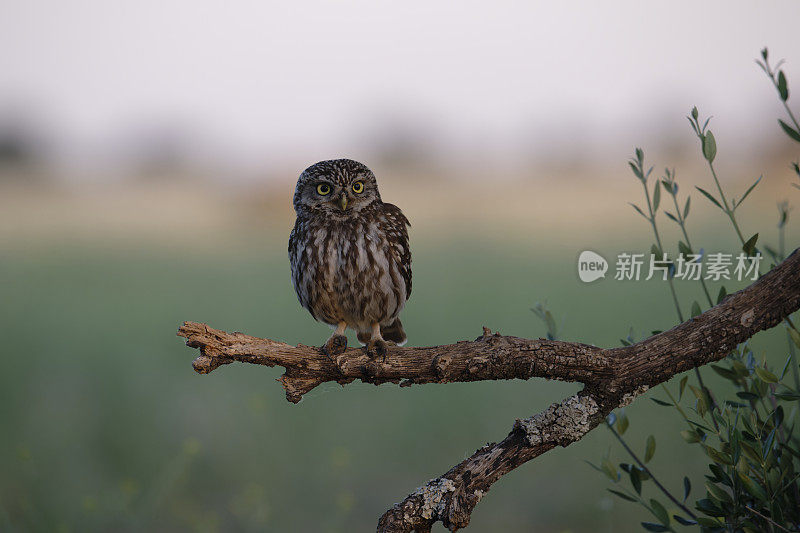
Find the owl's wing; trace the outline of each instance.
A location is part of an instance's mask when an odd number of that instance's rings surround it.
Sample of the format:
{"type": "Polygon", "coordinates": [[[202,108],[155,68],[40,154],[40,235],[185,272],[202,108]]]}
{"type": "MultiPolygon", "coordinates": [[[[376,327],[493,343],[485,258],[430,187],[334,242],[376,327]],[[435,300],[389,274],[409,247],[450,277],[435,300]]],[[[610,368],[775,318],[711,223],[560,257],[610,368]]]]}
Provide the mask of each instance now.
{"type": "Polygon", "coordinates": [[[303,273],[307,271],[307,265],[308,259],[305,247],[307,240],[307,227],[298,217],[289,238],[288,249],[291,271],[291,281],[301,305],[310,312],[313,317],[317,319],[311,299],[310,289],[305,286],[303,279],[303,273]]]}
{"type": "Polygon", "coordinates": [[[304,255],[298,248],[302,248],[302,242],[304,238],[303,228],[298,218],[295,223],[295,225],[290,234],[288,245],[288,253],[291,271],[291,281],[300,299],[300,273],[305,269],[304,261],[304,255]]]}
{"type": "Polygon", "coordinates": [[[395,255],[398,259],[399,270],[404,279],[406,287],[406,300],[410,297],[412,286],[411,255],[409,244],[408,227],[410,223],[406,217],[398,207],[392,204],[384,203],[383,208],[387,223],[385,230],[388,239],[395,255]]]}
{"type": "Polygon", "coordinates": [[[288,250],[290,262],[293,264],[296,253],[298,237],[299,224],[296,220],[295,225],[290,234],[288,245],[288,250]]]}

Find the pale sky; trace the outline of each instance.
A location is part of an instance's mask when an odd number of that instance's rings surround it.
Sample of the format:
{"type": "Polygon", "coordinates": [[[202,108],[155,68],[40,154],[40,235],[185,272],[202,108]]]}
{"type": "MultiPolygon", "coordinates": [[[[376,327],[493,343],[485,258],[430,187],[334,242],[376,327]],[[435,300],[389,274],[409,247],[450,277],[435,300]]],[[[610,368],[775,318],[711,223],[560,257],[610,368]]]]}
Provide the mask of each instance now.
{"type": "Polygon", "coordinates": [[[546,151],[551,144],[570,142],[571,135],[598,150],[619,144],[625,151],[653,132],[686,127],[685,116],[693,104],[714,117],[717,135],[737,143],[774,126],[779,110],[772,87],[753,61],[765,44],[776,59],[784,57],[796,109],[800,104],[800,5],[797,1],[623,2],[399,1],[213,1],[3,0],[0,10],[0,110],[16,107],[33,111],[47,128],[59,158],[78,160],[115,150],[134,132],[166,124],[189,134],[199,157],[215,157],[257,165],[279,160],[305,161],[358,152],[368,136],[393,123],[417,125],[452,153],[514,153],[528,150],[531,143],[546,151]]]}

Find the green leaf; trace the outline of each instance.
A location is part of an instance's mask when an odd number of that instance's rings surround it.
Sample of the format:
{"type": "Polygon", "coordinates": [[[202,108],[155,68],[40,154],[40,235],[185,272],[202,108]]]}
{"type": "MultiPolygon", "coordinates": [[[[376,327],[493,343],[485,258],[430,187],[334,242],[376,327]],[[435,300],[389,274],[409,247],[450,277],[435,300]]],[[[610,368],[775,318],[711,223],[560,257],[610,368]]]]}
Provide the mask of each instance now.
{"type": "Polygon", "coordinates": [[[724,503],[732,502],[731,496],[724,490],[711,482],[706,482],[705,486],[710,495],[716,500],[724,503]]]}
{"type": "Polygon", "coordinates": [[[705,397],[703,393],[699,388],[693,386],[693,385],[689,385],[688,384],[689,388],[697,399],[701,399],[705,397]]]}
{"type": "Polygon", "coordinates": [[[736,371],[739,376],[744,377],[749,377],[751,373],[745,365],[740,361],[734,360],[732,364],[733,369],[736,371]]]}
{"type": "Polygon", "coordinates": [[[646,441],[646,448],[645,452],[644,461],[646,463],[650,461],[654,455],[656,447],[656,442],[654,436],[650,434],[646,441]]]}
{"type": "Polygon", "coordinates": [[[687,196],[687,199],[685,205],[683,214],[683,218],[686,219],[688,216],[690,208],[690,201],[691,197],[687,196]]]}
{"type": "Polygon", "coordinates": [[[710,471],[713,473],[714,477],[705,476],[711,481],[724,483],[727,485],[732,486],[732,482],[726,472],[719,465],[713,464],[708,465],[710,471]]]}
{"type": "Polygon", "coordinates": [[[703,140],[702,147],[704,156],[709,163],[713,163],[717,152],[717,148],[715,138],[712,132],[710,130],[705,133],[703,140]]]}
{"type": "Polygon", "coordinates": [[[670,219],[677,223],[679,223],[678,219],[672,214],[668,211],[665,211],[665,215],[670,219]]]}
{"type": "Polygon", "coordinates": [[[737,472],[738,476],[746,490],[752,495],[762,501],[766,502],[768,499],[765,491],[763,487],[757,482],[748,476],[741,473],[737,472]]]}
{"type": "Polygon", "coordinates": [[[650,398],[652,401],[661,406],[670,407],[672,407],[672,404],[655,398],[650,398]]]}
{"type": "Polygon", "coordinates": [[[679,384],[679,400],[681,399],[688,381],[688,376],[684,376],[681,380],[679,384]]]}
{"type": "Polygon", "coordinates": [[[718,207],[724,211],[724,209],[717,199],[712,195],[708,192],[701,188],[697,186],[696,185],[696,189],[697,189],[707,198],[718,207]]]}
{"type": "Polygon", "coordinates": [[[755,448],[746,442],[740,442],[741,448],[745,456],[746,456],[752,461],[757,464],[761,463],[762,459],[760,455],[755,448]]]}
{"type": "Polygon", "coordinates": [[[627,501],[634,502],[638,501],[636,499],[622,492],[612,489],[606,489],[610,492],[623,499],[627,501]]]}
{"type": "Polygon", "coordinates": [[[616,426],[617,426],[617,430],[620,435],[623,435],[627,429],[629,425],[629,421],[626,415],[623,412],[618,418],[616,426]]]}
{"type": "Polygon", "coordinates": [[[685,256],[692,254],[692,251],[687,244],[682,241],[679,241],[678,246],[680,254],[681,253],[685,256]]]}
{"type": "Polygon", "coordinates": [[[763,445],[763,450],[762,457],[765,462],[772,448],[772,445],[774,441],[775,432],[777,427],[772,429],[772,430],[765,441],[763,445]]]}
{"type": "Polygon", "coordinates": [[[787,222],[788,216],[789,211],[788,204],[779,204],[780,221],[779,222],[778,227],[783,228],[787,222]]]}
{"type": "Polygon", "coordinates": [[[800,142],[800,132],[795,130],[783,121],[779,119],[779,123],[782,128],[787,135],[791,138],[797,142],[800,142]]]}
{"type": "Polygon", "coordinates": [[[545,310],[544,315],[546,327],[548,333],[552,333],[556,331],[556,326],[554,318],[549,310],[545,310]]]}
{"type": "Polygon", "coordinates": [[[694,106],[691,111],[691,116],[696,120],[697,120],[699,115],[698,110],[696,106],[694,106]]]}
{"type": "Polygon", "coordinates": [[[687,120],[689,120],[691,126],[696,135],[700,136],[702,135],[700,130],[698,126],[697,118],[687,117],[687,120]]]}
{"type": "Polygon", "coordinates": [[[616,482],[620,479],[616,469],[612,463],[608,459],[604,459],[601,463],[601,468],[603,471],[612,481],[616,482]]]}
{"type": "Polygon", "coordinates": [[[742,250],[749,256],[755,255],[754,253],[759,234],[757,233],[748,239],[748,241],[743,245],[742,250]]]}
{"type": "Polygon", "coordinates": [[[775,428],[780,427],[784,419],[784,410],[782,406],[778,406],[771,414],[775,428]]]}
{"type": "Polygon", "coordinates": [[[800,400],[800,394],[799,394],[792,392],[786,392],[782,393],[775,393],[774,395],[778,398],[787,401],[795,401],[800,400]]]}
{"type": "Polygon", "coordinates": [[[655,532],[664,532],[669,531],[669,528],[663,525],[649,522],[642,522],[641,524],[644,529],[648,531],[655,532]]]}
{"type": "Polygon", "coordinates": [[[693,318],[703,313],[698,302],[694,301],[691,307],[691,317],[693,318]]]}
{"type": "Polygon", "coordinates": [[[707,412],[709,407],[705,397],[698,397],[697,402],[696,400],[695,408],[698,414],[703,418],[704,418],[707,412]]]}
{"type": "MultiPolygon", "coordinates": [[[[704,517],[698,517],[697,520],[698,524],[705,527],[710,528],[715,531],[721,528],[726,524],[717,519],[708,518],[704,517]]],[[[724,516],[724,512],[723,514],[719,516],[724,516]]]]}
{"type": "Polygon", "coordinates": [[[655,516],[660,520],[663,525],[668,526],[670,522],[669,516],[666,510],[661,503],[654,499],[651,499],[650,502],[651,508],[655,516]]]}
{"type": "MultiPolygon", "coordinates": [[[[740,456],[740,457],[735,467],[736,471],[739,472],[746,473],[750,470],[750,466],[748,462],[744,456],[740,456]]],[[[732,479],[731,481],[731,486],[732,484],[732,479]]]]}
{"type": "Polygon", "coordinates": [[[733,380],[737,378],[737,373],[731,369],[726,368],[718,365],[711,364],[710,367],[718,374],[726,379],[733,380]]]}
{"type": "Polygon", "coordinates": [[[762,381],[769,383],[777,383],[778,381],[777,377],[771,372],[765,369],[759,367],[755,367],[755,372],[762,381]]]}
{"type": "Polygon", "coordinates": [[[729,465],[729,466],[734,464],[730,457],[726,454],[710,446],[706,446],[705,450],[708,456],[715,462],[719,464],[729,465]]]}
{"type": "Polygon", "coordinates": [[[787,101],[789,94],[786,78],[783,71],[778,72],[778,80],[777,87],[782,101],[785,102],[787,101]]]}
{"type": "Polygon", "coordinates": [[[723,299],[727,296],[727,292],[725,287],[721,285],[718,295],[717,300],[717,304],[721,303],[723,299]]]}
{"type": "Polygon", "coordinates": [[[762,179],[763,175],[762,175],[750,186],[736,205],[738,206],[741,205],[746,198],[751,192],[759,183],[762,179]]]}
{"type": "Polygon", "coordinates": [[[688,443],[696,443],[701,441],[695,430],[682,430],[680,433],[683,439],[688,443]]]}
{"type": "Polygon", "coordinates": [[[641,495],[641,491],[642,487],[641,478],[639,474],[640,472],[636,467],[632,467],[629,471],[630,480],[633,487],[637,494],[641,495]]]}
{"type": "MultiPolygon", "coordinates": [[[[712,500],[705,498],[698,500],[695,504],[696,508],[705,514],[712,516],[725,516],[725,511],[721,510],[712,500]]],[[[698,522],[702,524],[702,518],[698,518],[698,522]]]]}
{"type": "Polygon", "coordinates": [[[691,520],[684,518],[679,515],[673,515],[673,518],[680,524],[686,526],[697,525],[697,521],[691,520]]]}
{"type": "Polygon", "coordinates": [[[800,348],[800,332],[793,328],[789,328],[788,330],[791,338],[795,345],[799,348],[800,348]]]}
{"type": "Polygon", "coordinates": [[[641,180],[643,178],[642,174],[640,170],[634,163],[629,161],[629,165],[631,168],[636,177],[641,180]]]}
{"type": "Polygon", "coordinates": [[[603,473],[603,470],[599,467],[595,465],[589,461],[588,460],[584,460],[584,462],[597,471],[603,473]]]}
{"type": "Polygon", "coordinates": [[[639,214],[645,218],[645,219],[650,220],[650,219],[636,204],[630,203],[630,204],[639,214]]]}
{"type": "Polygon", "coordinates": [[[655,256],[657,260],[660,260],[663,256],[662,252],[656,244],[652,244],[651,247],[650,252],[655,256]]]}
{"type": "Polygon", "coordinates": [[[691,491],[691,483],[688,477],[684,477],[683,482],[684,488],[684,492],[683,501],[685,502],[687,499],[691,491]]]}
{"type": "Polygon", "coordinates": [[[653,212],[655,213],[658,209],[660,203],[661,193],[661,189],[658,185],[658,182],[656,182],[655,189],[653,195],[653,212]]]}

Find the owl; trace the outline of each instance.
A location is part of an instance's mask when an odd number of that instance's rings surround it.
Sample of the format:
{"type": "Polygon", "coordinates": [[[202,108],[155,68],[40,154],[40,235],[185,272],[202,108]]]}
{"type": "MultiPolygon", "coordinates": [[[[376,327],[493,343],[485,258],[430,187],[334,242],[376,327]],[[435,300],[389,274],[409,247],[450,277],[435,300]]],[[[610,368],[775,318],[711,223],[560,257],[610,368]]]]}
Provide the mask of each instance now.
{"type": "Polygon", "coordinates": [[[399,315],[411,294],[412,278],[408,231],[409,221],[398,207],[382,201],[374,174],[364,164],[347,159],[321,161],[304,170],[297,181],[293,202],[297,217],[289,239],[288,249],[292,282],[300,303],[317,320],[334,327],[333,333],[321,349],[330,356],[342,353],[347,347],[346,327],[355,330],[359,341],[366,345],[369,357],[386,356],[387,340],[402,346],[407,339],[399,315]]]}

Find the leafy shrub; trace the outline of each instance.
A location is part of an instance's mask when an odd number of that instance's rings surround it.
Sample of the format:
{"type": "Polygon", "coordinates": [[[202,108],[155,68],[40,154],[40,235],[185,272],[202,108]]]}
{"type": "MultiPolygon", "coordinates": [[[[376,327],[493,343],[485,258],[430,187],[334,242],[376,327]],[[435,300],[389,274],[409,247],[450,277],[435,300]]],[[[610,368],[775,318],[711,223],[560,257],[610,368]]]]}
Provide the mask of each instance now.
{"type": "MultiPolygon", "coordinates": [[[[685,527],[700,527],[703,531],[718,532],[800,531],[800,438],[797,427],[800,384],[796,351],[800,346],[800,327],[788,317],[784,322],[787,346],[785,361],[779,368],[770,368],[765,357],[757,358],[748,342],[741,344],[719,363],[710,365],[712,370],[732,385],[733,395],[724,387],[708,390],[697,368],[691,381],[689,375],[682,377],[676,390],[661,385],[665,398],[650,398],[659,406],[673,410],[686,423],[681,435],[695,453],[704,454],[709,460],[703,488],[693,490],[689,477],[685,476],[680,490],[674,492],[663,485],[648,465],[656,452],[656,437],[648,435],[641,455],[637,454],[623,437],[631,423],[623,410],[610,414],[605,424],[633,462],[614,465],[607,456],[598,465],[590,464],[615,484],[609,491],[623,500],[640,504],[652,514],[654,521],[640,524],[647,531],[673,531],[685,527]],[[655,497],[644,496],[647,491],[655,493],[655,497]]],[[[646,207],[632,206],[649,224],[655,239],[650,251],[667,266],[669,287],[679,321],[685,320],[673,282],[677,265],[666,258],[658,223],[660,212],[679,227],[682,237],[677,244],[679,253],[704,255],[704,250],[693,250],[686,223],[691,204],[690,198],[680,199],[675,170],[666,169],[660,179],[652,179],[653,169],[646,166],[643,150],[637,148],[630,164],[633,174],[643,187],[646,207]]],[[[727,218],[745,254],[754,257],[762,253],[758,246],[759,233],[746,237],[737,218],[737,212],[762,179],[756,179],[738,199],[726,195],[714,164],[717,152],[716,141],[707,120],[701,122],[699,110],[693,108],[688,118],[713,181],[713,191],[697,187],[698,192],[727,218]]],[[[770,66],[768,52],[765,48],[757,63],[771,80],[786,111],[788,121],[779,120],[779,127],[793,140],[800,143],[800,126],[788,105],[789,89],[781,64],[770,66]]],[[[778,205],[778,246],[763,246],[763,255],[771,260],[770,268],[785,258],[785,229],[790,209],[787,201],[778,205]]],[[[543,305],[537,304],[535,311],[547,326],[549,339],[558,334],[552,316],[543,305]]],[[[701,275],[699,280],[709,308],[728,295],[723,285],[715,298],[701,275]]],[[[691,304],[691,316],[700,314],[702,305],[696,301],[691,304]]],[[[790,166],[800,179],[800,166],[794,161],[790,166]]],[[[635,342],[633,334],[621,341],[625,345],[635,342]]]]}

